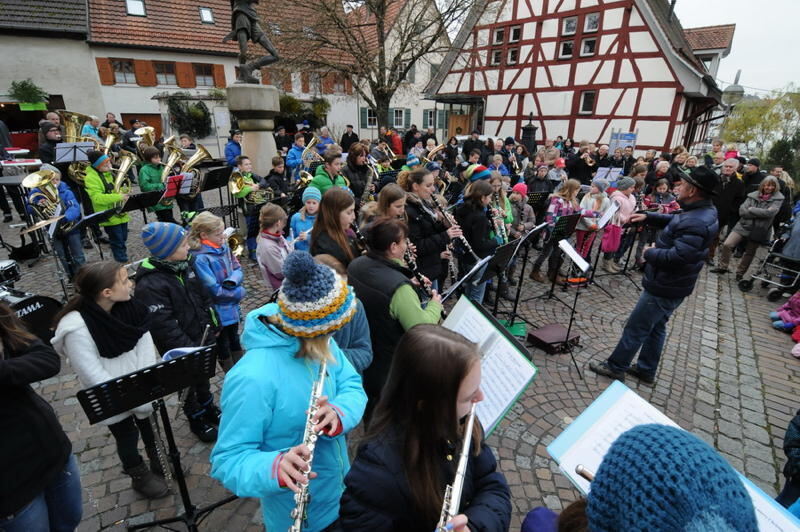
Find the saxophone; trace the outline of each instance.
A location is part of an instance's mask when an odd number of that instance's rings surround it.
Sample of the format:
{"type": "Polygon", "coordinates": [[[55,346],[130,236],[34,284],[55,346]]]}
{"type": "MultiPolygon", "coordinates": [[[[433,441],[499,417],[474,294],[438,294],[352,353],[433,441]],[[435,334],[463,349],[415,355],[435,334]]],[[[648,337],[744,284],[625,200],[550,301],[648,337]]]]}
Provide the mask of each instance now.
{"type": "Polygon", "coordinates": [[[440,518],[436,528],[436,532],[447,532],[446,524],[459,513],[462,491],[471,444],[473,428],[477,403],[473,403],[466,422],[465,430],[463,436],[463,444],[453,483],[446,486],[440,518]]]}
{"type": "Polygon", "coordinates": [[[499,215],[500,211],[499,192],[493,192],[493,209],[494,213],[491,217],[492,225],[493,225],[498,236],[500,236],[503,244],[508,242],[506,231],[504,218],[499,215]]]}
{"type": "MultiPolygon", "coordinates": [[[[313,383],[309,403],[308,411],[302,443],[306,445],[310,453],[307,462],[310,470],[316,443],[319,437],[315,429],[316,422],[313,419],[319,409],[317,402],[323,393],[324,384],[327,368],[327,361],[323,360],[320,364],[317,380],[313,383]]],[[[309,484],[308,477],[306,473],[306,482],[300,485],[300,491],[294,494],[295,507],[290,514],[293,524],[289,527],[289,532],[301,532],[307,517],[307,508],[310,501],[309,484]]]]}

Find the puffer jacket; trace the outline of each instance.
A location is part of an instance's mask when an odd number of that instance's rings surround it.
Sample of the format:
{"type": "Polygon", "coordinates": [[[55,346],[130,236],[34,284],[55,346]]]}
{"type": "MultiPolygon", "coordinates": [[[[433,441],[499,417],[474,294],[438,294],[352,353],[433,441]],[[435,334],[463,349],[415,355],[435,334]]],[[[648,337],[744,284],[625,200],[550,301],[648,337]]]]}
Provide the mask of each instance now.
{"type": "Polygon", "coordinates": [[[689,204],[682,204],[683,211],[673,215],[652,213],[647,213],[647,224],[665,228],[657,238],[655,247],[647,250],[644,254],[646,265],[643,286],[650,293],[658,297],[671,298],[685,297],[691,294],[708,253],[709,245],[718,232],[717,210],[709,198],[689,204]]]}
{"type": "MultiPolygon", "coordinates": [[[[362,444],[345,480],[345,490],[341,500],[339,527],[349,532],[374,531],[398,532],[430,530],[433,524],[421,521],[413,510],[413,498],[403,465],[403,441],[398,430],[392,430],[362,444]]],[[[474,532],[505,532],[509,529],[511,508],[509,488],[503,474],[497,470],[496,460],[490,448],[483,441],[478,456],[470,454],[464,479],[460,513],[467,514],[470,530],[474,532]]],[[[455,446],[441,448],[442,478],[448,482],[454,474],[453,463],[446,460],[446,453],[456,454],[455,446]]]]}
{"type": "Polygon", "coordinates": [[[319,165],[316,170],[315,175],[310,184],[310,186],[317,188],[324,197],[326,191],[335,186],[346,188],[348,188],[347,182],[341,174],[331,177],[325,169],[325,165],[319,165]]]}
{"type": "MultiPolygon", "coordinates": [[[[165,186],[161,179],[164,165],[160,164],[156,165],[148,162],[141,167],[138,173],[140,190],[143,192],[158,190],[164,190],[165,186]]],[[[172,204],[165,205],[160,202],[148,208],[148,211],[153,212],[168,209],[172,210],[172,204]]]]}
{"type": "Polygon", "coordinates": [[[213,302],[207,290],[195,273],[190,258],[190,267],[180,276],[157,267],[148,258],[143,261],[137,270],[135,277],[136,284],[134,298],[148,306],[153,317],[151,332],[156,345],[162,354],[174,348],[198,346],[203,336],[206,326],[209,326],[208,339],[212,339],[219,330],[219,323],[213,307],[213,302]]]}
{"type": "Polygon", "coordinates": [[[217,248],[203,244],[195,251],[194,270],[200,280],[211,295],[220,325],[225,326],[240,323],[240,311],[239,302],[246,296],[246,291],[243,285],[243,275],[239,261],[231,253],[227,244],[217,248]]]}
{"type": "MultiPolygon", "coordinates": [[[[225,487],[242,497],[260,497],[266,530],[287,530],[290,525],[290,513],[295,504],[293,491],[279,485],[277,468],[284,453],[302,442],[310,391],[318,373],[319,364],[307,358],[296,356],[300,346],[298,338],[288,335],[275,326],[266,324],[261,319],[278,313],[278,305],[273,302],[247,314],[242,340],[247,353],[226,375],[222,392],[221,406],[223,412],[218,439],[211,454],[211,476],[222,482],[225,487]]],[[[366,398],[359,375],[334,341],[330,340],[330,349],[333,359],[328,366],[323,392],[338,415],[343,431],[334,436],[321,435],[316,443],[313,467],[318,476],[309,483],[312,503],[308,507],[308,525],[303,529],[312,532],[322,530],[336,520],[345,477],[350,467],[345,434],[359,424],[366,404],[366,398]]]]}
{"type": "Polygon", "coordinates": [[[775,192],[766,200],[759,199],[759,190],[749,193],[739,209],[740,218],[733,231],[749,239],[762,243],[769,242],[772,232],[772,223],[781,208],[784,198],[777,188],[775,192]]]}
{"type": "MultiPolygon", "coordinates": [[[[63,207],[62,214],[64,214],[64,219],[59,223],[69,222],[76,222],[81,219],[81,207],[70,187],[62,180],[57,187],[59,200],[63,207]]],[[[40,188],[35,188],[30,191],[29,198],[34,194],[41,192],[40,188]]],[[[28,209],[29,213],[33,212],[29,204],[28,209]]]]}

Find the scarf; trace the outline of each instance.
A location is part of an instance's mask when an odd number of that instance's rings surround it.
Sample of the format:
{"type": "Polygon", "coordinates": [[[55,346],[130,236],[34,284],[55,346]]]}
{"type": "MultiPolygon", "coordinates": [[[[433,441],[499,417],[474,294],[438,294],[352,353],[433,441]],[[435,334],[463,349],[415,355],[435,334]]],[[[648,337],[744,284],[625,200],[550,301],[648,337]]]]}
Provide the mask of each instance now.
{"type": "Polygon", "coordinates": [[[140,338],[148,332],[150,327],[150,315],[148,309],[143,303],[133,300],[115,303],[109,314],[94,301],[84,299],[80,307],[79,312],[84,320],[102,358],[115,358],[135,348],[140,338]]]}
{"type": "Polygon", "coordinates": [[[416,194],[411,192],[407,193],[409,198],[415,203],[419,204],[423,211],[434,220],[438,219],[437,213],[434,208],[416,194]]]}
{"type": "Polygon", "coordinates": [[[765,202],[771,199],[772,194],[761,194],[758,196],[758,200],[761,201],[765,202]]]}
{"type": "Polygon", "coordinates": [[[169,261],[155,257],[150,257],[149,260],[151,264],[160,270],[177,275],[181,275],[187,271],[189,267],[189,260],[177,261],[169,261]]]}

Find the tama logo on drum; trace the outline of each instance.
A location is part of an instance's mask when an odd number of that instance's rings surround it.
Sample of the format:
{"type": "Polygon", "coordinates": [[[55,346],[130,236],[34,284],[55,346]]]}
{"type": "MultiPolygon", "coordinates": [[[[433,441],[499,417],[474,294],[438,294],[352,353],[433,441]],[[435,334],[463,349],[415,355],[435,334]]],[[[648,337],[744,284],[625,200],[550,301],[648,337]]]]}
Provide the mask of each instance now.
{"type": "Polygon", "coordinates": [[[36,302],[17,310],[17,317],[21,318],[38,310],[44,308],[44,305],[40,302],[36,302]]]}

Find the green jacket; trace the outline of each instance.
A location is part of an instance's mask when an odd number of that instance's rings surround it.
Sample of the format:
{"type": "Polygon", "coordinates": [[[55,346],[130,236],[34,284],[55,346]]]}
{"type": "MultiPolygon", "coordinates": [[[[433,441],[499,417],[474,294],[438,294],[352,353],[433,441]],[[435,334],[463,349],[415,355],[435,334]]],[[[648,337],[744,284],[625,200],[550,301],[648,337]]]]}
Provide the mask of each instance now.
{"type": "MultiPolygon", "coordinates": [[[[104,172],[102,177],[93,167],[89,166],[86,169],[86,173],[84,186],[89,197],[94,211],[99,212],[114,208],[122,201],[123,195],[118,193],[110,192],[113,186],[114,180],[114,175],[110,172],[104,172]]],[[[122,214],[116,214],[112,216],[107,220],[98,224],[101,226],[114,226],[129,222],[130,216],[126,213],[122,214]]]]}
{"type": "MultiPolygon", "coordinates": [[[[147,163],[142,166],[139,171],[139,184],[141,192],[147,192],[157,190],[165,190],[165,185],[161,180],[164,164],[155,165],[151,163],[147,163]]],[[[155,206],[148,207],[148,211],[153,212],[168,209],[172,209],[172,204],[168,205],[164,205],[159,202],[155,206]]]]}
{"type": "Polygon", "coordinates": [[[338,186],[348,188],[348,183],[342,175],[338,175],[333,178],[331,178],[325,169],[323,164],[317,167],[315,175],[310,184],[310,186],[317,188],[321,193],[322,195],[333,186],[338,186]]]}
{"type": "Polygon", "coordinates": [[[235,198],[244,198],[253,191],[253,187],[248,185],[252,185],[256,184],[253,178],[253,173],[242,173],[242,175],[245,185],[237,194],[233,194],[235,198]]]}

